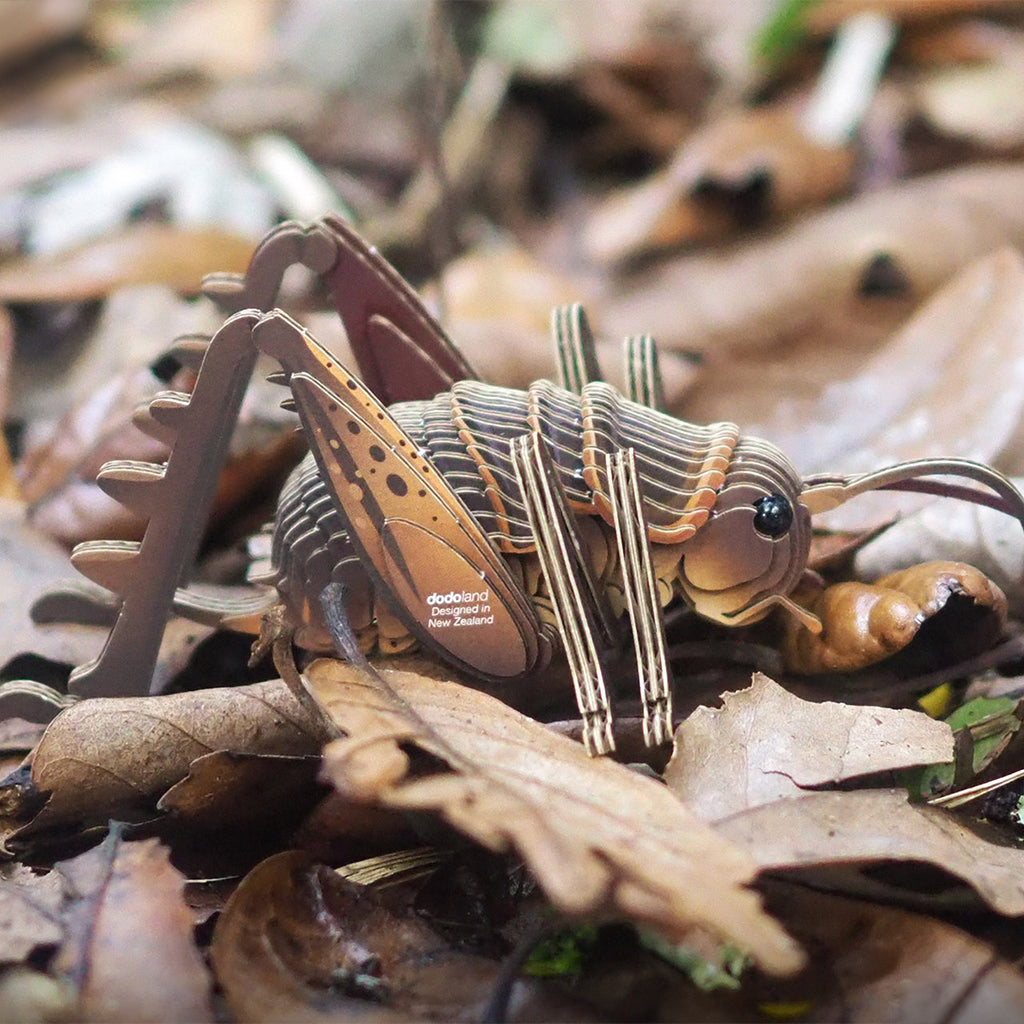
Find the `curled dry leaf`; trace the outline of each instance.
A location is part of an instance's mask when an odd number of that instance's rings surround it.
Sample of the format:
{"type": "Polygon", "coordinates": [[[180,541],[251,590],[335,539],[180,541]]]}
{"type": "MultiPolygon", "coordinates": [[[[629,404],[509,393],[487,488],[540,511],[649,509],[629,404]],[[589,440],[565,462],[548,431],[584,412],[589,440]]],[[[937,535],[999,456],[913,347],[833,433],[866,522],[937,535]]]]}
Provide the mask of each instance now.
{"type": "Polygon", "coordinates": [[[672,937],[696,923],[744,948],[769,972],[785,973],[799,966],[802,954],[761,910],[756,896],[744,887],[751,878],[748,863],[698,822],[661,784],[605,759],[589,758],[580,745],[555,734],[484,693],[449,683],[393,671],[372,680],[347,665],[323,659],[312,664],[305,678],[320,704],[348,736],[325,747],[325,776],[345,796],[391,808],[435,812],[491,850],[518,849],[552,902],[567,914],[615,913],[653,925],[672,937]],[[420,777],[410,774],[409,744],[445,761],[451,771],[420,777]]]}
{"type": "Polygon", "coordinates": [[[672,757],[665,771],[665,780],[671,790],[704,821],[716,821],[752,807],[803,794],[805,789],[889,770],[953,760],[953,735],[949,726],[916,711],[801,700],[761,673],[755,673],[748,690],[724,694],[722,709],[699,708],[677,728],[672,757]]]}
{"type": "Polygon", "coordinates": [[[919,1024],[968,1024],[1018,1020],[1024,997],[1024,982],[1017,967],[1002,959],[987,944],[948,923],[893,907],[835,896],[794,885],[776,883],[768,886],[772,905],[813,953],[813,961],[803,974],[788,984],[790,996],[809,991],[816,994],[813,1019],[822,1021],[875,1022],[915,1022],[919,1024]]]}
{"type": "Polygon", "coordinates": [[[952,596],[971,602],[975,608],[989,613],[972,624],[971,636],[958,637],[957,650],[964,650],[971,645],[981,650],[1000,635],[1006,619],[1006,598],[1000,589],[978,570],[961,562],[928,562],[892,573],[870,584],[850,581],[824,586],[808,577],[794,592],[793,599],[819,617],[824,629],[816,635],[789,617],[782,625],[783,635],[780,647],[788,670],[802,674],[853,671],[871,665],[907,647],[925,623],[943,609],[952,596]]]}
{"type": "Polygon", "coordinates": [[[53,971],[70,979],[79,991],[74,1018],[85,1021],[121,1022],[158,1021],[202,1022],[212,1020],[209,976],[192,938],[192,916],[183,898],[184,878],[169,863],[168,851],[153,839],[126,844],[114,828],[101,846],[55,867],[67,881],[73,897],[64,912],[68,932],[53,964],[53,971]]]}
{"type": "Polygon", "coordinates": [[[320,723],[312,721],[280,680],[233,688],[213,689],[154,697],[90,699],[71,706],[51,722],[35,751],[32,766],[32,783],[39,792],[50,794],[47,803],[20,834],[29,835],[45,829],[106,819],[150,806],[164,792],[186,777],[194,760],[218,750],[297,756],[317,753],[322,739],[320,723]]]}
{"type": "Polygon", "coordinates": [[[589,258],[606,263],[625,261],[652,250],[723,238],[743,228],[760,226],[765,220],[817,205],[845,191],[851,179],[854,161],[851,147],[824,146],[812,140],[802,128],[798,110],[790,102],[758,108],[731,110],[691,133],[665,168],[642,182],[610,195],[593,214],[582,241],[589,258]]]}
{"type": "Polygon", "coordinates": [[[67,302],[102,298],[118,287],[137,284],[161,283],[186,294],[196,293],[204,275],[216,272],[244,272],[252,255],[255,240],[214,228],[194,229],[149,223],[127,227],[119,235],[86,244],[70,252],[50,257],[21,257],[0,265],[0,303],[67,302]]]}
{"type": "Polygon", "coordinates": [[[817,792],[754,807],[715,822],[715,829],[747,850],[765,871],[887,861],[922,862],[932,864],[967,882],[992,909],[1009,916],[1024,916],[1024,851],[1016,845],[1005,845],[987,841],[964,826],[953,813],[939,808],[910,804],[905,790],[872,789],[846,792],[817,792]]]}
{"type": "MultiPolygon", "coordinates": [[[[901,566],[936,560],[960,559],[974,566],[1003,591],[1007,599],[1009,613],[1018,618],[1024,615],[1024,537],[1016,520],[993,509],[951,500],[934,501],[891,526],[864,546],[854,557],[854,570],[858,578],[869,581],[894,572],[901,566]]],[[[1014,481],[1018,487],[1024,486],[1024,479],[1017,477],[1014,481]]]]}
{"type": "Polygon", "coordinates": [[[664,347],[685,351],[749,348],[763,349],[803,331],[821,329],[845,305],[871,288],[881,266],[889,267],[888,277],[921,300],[964,267],[1002,246],[1024,244],[1024,210],[1018,200],[1024,185],[1024,164],[969,167],[923,177],[846,201],[759,242],[733,247],[722,253],[694,255],[674,260],[652,275],[647,271],[638,287],[626,286],[603,306],[602,322],[616,333],[636,331],[638,310],[643,312],[642,330],[651,332],[664,347]]]}
{"type": "MultiPolygon", "coordinates": [[[[413,911],[398,913],[387,908],[372,889],[348,882],[325,866],[312,863],[303,853],[287,852],[270,857],[252,870],[235,890],[217,923],[211,950],[215,974],[235,1019],[255,1022],[306,1021],[479,1020],[498,979],[500,964],[453,949],[413,911]]],[[[543,997],[535,982],[519,982],[512,998],[513,1020],[577,1020],[586,1009],[561,997],[543,997]]]]}

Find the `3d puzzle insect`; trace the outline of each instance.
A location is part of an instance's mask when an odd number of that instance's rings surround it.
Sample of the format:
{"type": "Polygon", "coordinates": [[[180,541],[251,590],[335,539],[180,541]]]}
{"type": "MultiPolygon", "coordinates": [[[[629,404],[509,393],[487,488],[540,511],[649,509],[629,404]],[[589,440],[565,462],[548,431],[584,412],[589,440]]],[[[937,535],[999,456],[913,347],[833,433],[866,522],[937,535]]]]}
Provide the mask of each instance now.
{"type": "Polygon", "coordinates": [[[120,612],[99,659],[74,671],[69,688],[78,696],[121,695],[147,687],[171,603],[187,614],[252,618],[280,598],[288,608],[300,647],[332,650],[338,593],[351,634],[364,650],[403,651],[417,643],[482,680],[515,680],[545,665],[559,648],[568,659],[588,750],[599,754],[615,748],[604,668],[608,653],[622,644],[617,622],[625,614],[632,626],[647,743],[660,744],[672,735],[671,682],[662,621],[663,607],[681,596],[699,615],[726,625],[750,624],[779,605],[814,630],[819,620],[788,597],[806,568],[813,515],[869,490],[887,488],[942,493],[994,507],[1024,522],[1024,498],[999,472],[967,460],[922,460],[861,476],[802,478],[775,445],[740,433],[731,422],[696,426],[662,412],[656,354],[650,337],[627,338],[628,398],[600,381],[590,332],[579,306],[558,309],[553,317],[562,386],[540,380],[524,392],[482,383],[402,278],[344,222],[331,216],[309,225],[282,224],[260,244],[245,275],[217,275],[203,286],[230,317],[210,341],[183,341],[176,351],[199,367],[193,393],[159,393],[136,418],[142,428],[173,445],[166,465],[121,461],[105,464],[98,481],[109,494],[150,519],[141,543],[98,541],[78,545],[71,560],[83,574],[122,597],[120,612]],[[280,498],[266,588],[248,601],[217,604],[184,591],[242,396],[260,352],[276,359],[312,451],[291,476],[280,498]],[[273,306],[283,273],[294,262],[319,272],[329,288],[359,365],[359,376],[344,368],[295,321],[273,306]],[[958,475],[986,489],[924,479],[958,475]]]}

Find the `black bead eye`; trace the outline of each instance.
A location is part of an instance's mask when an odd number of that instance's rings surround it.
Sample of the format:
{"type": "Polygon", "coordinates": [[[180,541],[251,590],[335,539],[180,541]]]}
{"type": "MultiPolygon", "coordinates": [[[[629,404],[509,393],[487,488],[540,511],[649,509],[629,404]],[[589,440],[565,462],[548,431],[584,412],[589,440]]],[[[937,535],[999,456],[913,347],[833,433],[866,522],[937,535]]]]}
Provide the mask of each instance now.
{"type": "Polygon", "coordinates": [[[786,497],[777,493],[772,493],[761,498],[752,505],[757,510],[753,523],[754,527],[759,533],[772,538],[780,537],[788,531],[792,523],[793,517],[792,506],[786,497]]]}

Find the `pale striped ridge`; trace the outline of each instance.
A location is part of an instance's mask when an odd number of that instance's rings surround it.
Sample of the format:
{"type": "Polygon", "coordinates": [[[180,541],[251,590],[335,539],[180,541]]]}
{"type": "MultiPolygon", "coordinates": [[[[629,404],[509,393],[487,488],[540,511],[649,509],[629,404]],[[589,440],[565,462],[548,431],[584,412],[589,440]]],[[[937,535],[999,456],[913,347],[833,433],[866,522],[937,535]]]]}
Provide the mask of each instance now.
{"type": "Polygon", "coordinates": [[[529,432],[529,395],[524,391],[488,385],[474,381],[462,381],[455,384],[450,393],[450,414],[468,453],[475,461],[485,494],[493,510],[498,528],[497,542],[500,549],[507,552],[534,550],[533,534],[510,453],[510,444],[513,438],[529,432]]]}
{"type": "Polygon", "coordinates": [[[725,421],[704,426],[690,424],[623,398],[614,388],[598,382],[586,386],[581,401],[584,475],[595,496],[596,510],[606,522],[613,522],[606,468],[607,455],[629,448],[635,449],[638,480],[651,541],[675,544],[692,535],[708,518],[729,470],[740,434],[737,425],[725,421]]]}

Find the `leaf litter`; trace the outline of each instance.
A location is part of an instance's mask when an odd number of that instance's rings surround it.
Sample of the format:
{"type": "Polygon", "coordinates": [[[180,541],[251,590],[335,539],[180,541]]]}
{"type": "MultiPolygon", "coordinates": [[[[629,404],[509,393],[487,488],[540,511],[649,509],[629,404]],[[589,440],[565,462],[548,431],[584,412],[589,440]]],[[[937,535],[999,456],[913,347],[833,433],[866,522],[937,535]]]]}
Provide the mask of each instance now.
{"type": "MultiPolygon", "coordinates": [[[[831,472],[938,452],[985,459],[1019,475],[1021,274],[1019,114],[1006,87],[1019,76],[1021,18],[1004,5],[886,4],[901,33],[857,136],[825,152],[791,112],[822,76],[822,56],[849,17],[848,5],[744,5],[643,3],[537,13],[436,9],[430,69],[417,79],[409,47],[416,5],[373,18],[300,0],[264,10],[230,0],[187,1],[165,12],[87,3],[48,23],[45,5],[17,3],[18,33],[0,32],[0,138],[10,159],[0,178],[0,259],[7,441],[0,660],[25,709],[31,692],[62,696],[69,670],[96,655],[116,606],[67,595],[28,608],[68,570],[62,543],[112,533],[119,510],[99,505],[92,473],[105,458],[160,458],[131,433],[131,415],[175,333],[215,329],[198,289],[202,273],[244,268],[260,231],[308,201],[341,205],[431,301],[487,380],[518,387],[550,371],[549,306],[586,299],[608,368],[620,361],[610,337],[650,329],[659,339],[670,407],[693,421],[731,420],[779,441],[801,469],[831,472]],[[92,626],[52,622],[61,606],[90,607],[92,626]],[[456,105],[483,82],[493,87],[487,103],[456,105]],[[337,61],[340,26],[355,56],[337,61]]],[[[510,696],[536,720],[449,680],[436,662],[376,680],[332,661],[302,668],[345,738],[333,741],[267,666],[245,667],[247,640],[174,620],[149,697],[75,702],[46,728],[13,718],[0,731],[13,773],[0,785],[0,1017],[98,1019],[814,1019],[960,1021],[1020,1018],[1020,795],[1011,785],[960,804],[959,789],[1013,775],[1022,765],[1017,698],[975,714],[964,695],[1012,690],[1020,670],[1020,529],[970,506],[910,501],[850,503],[816,540],[821,578],[805,591],[826,626],[816,640],[770,622],[727,637],[672,613],[678,708],[701,706],[678,723],[675,754],[628,767],[584,758],[572,735],[568,681],[557,672],[510,696]],[[729,987],[705,992],[694,982],[732,964],[729,987]],[[777,675],[742,691],[751,658],[777,675]]],[[[247,537],[270,513],[279,479],[299,454],[288,417],[272,414],[255,389],[199,571],[205,583],[243,585],[247,537]]],[[[325,323],[324,294],[296,278],[285,290],[300,319],[325,323]]],[[[623,706],[624,732],[640,720],[623,706]]]]}

